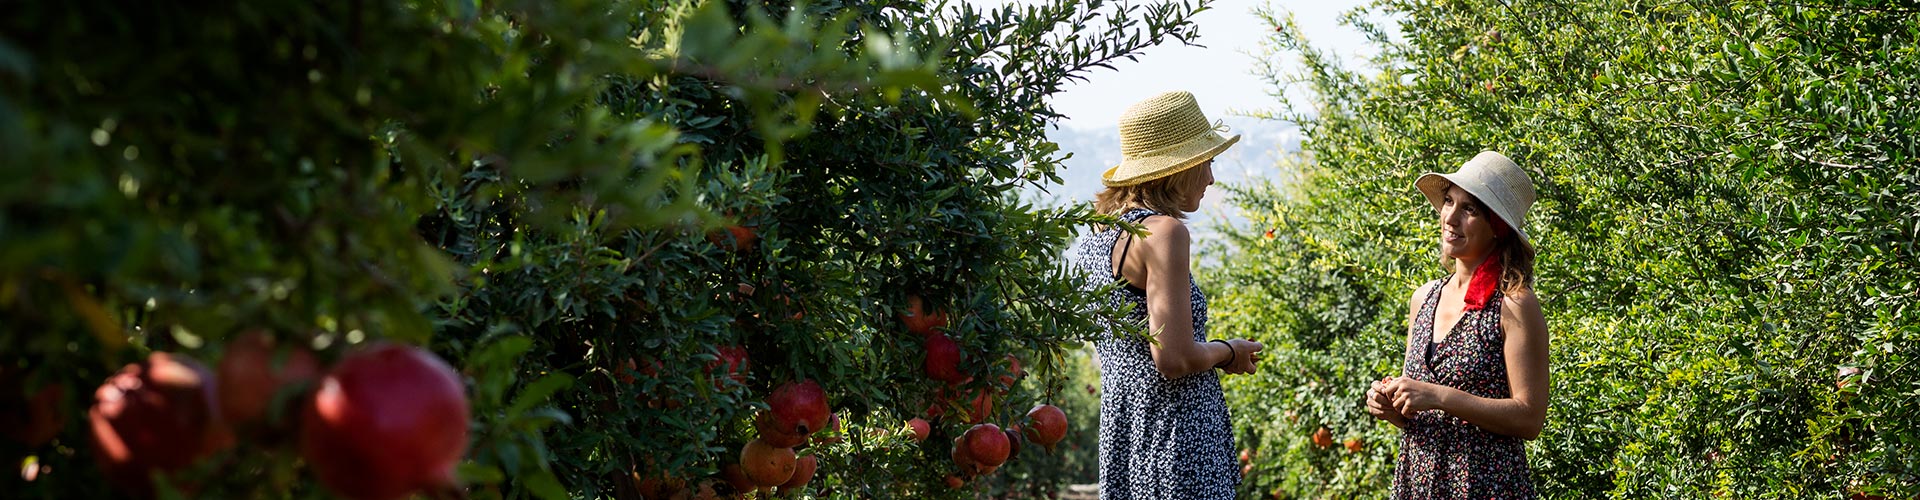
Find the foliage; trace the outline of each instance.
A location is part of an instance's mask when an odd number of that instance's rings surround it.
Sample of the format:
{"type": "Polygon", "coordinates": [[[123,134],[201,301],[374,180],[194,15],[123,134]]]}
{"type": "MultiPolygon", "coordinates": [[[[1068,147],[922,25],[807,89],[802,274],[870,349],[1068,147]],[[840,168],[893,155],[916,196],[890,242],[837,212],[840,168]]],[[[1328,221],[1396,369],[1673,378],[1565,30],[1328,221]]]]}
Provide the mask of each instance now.
{"type": "MultiPolygon", "coordinates": [[[[1059,400],[1083,426],[1093,411],[1068,381],[1085,365],[1072,348],[1094,331],[1092,307],[1056,260],[1072,225],[1101,220],[1083,207],[1039,208],[1018,202],[1017,187],[1058,183],[1059,152],[1041,133],[1054,114],[1045,102],[1065,82],[1163,41],[1189,41],[1203,1],[1133,6],[1074,0],[989,10],[915,2],[573,1],[554,2],[271,2],[234,6],[25,4],[0,22],[0,309],[8,319],[0,354],[12,385],[61,387],[64,428],[52,444],[28,450],[8,440],[0,454],[51,466],[40,481],[0,484],[30,499],[106,496],[86,444],[87,391],[119,366],[150,351],[176,351],[213,361],[237,332],[261,327],[334,358],[353,345],[381,338],[428,345],[469,377],[474,438],[461,472],[478,497],[629,496],[637,478],[677,477],[699,486],[753,434],[749,418],[771,386],[803,377],[821,382],[848,430],[845,442],[808,448],[823,464],[808,494],[841,497],[946,496],[947,437],[965,428],[949,421],[925,445],[907,446],[892,429],[937,403],[935,384],[919,376],[920,346],[895,319],[910,294],[952,314],[951,334],[966,350],[967,389],[1003,390],[992,421],[1013,424],[1034,401],[1059,400]],[[706,369],[724,344],[746,347],[752,368],[743,387],[706,369]],[[1023,361],[1033,383],[1001,383],[1009,353],[1023,361]]],[[[244,444],[171,479],[221,497],[320,497],[288,450],[244,444]]],[[[1083,454],[1011,465],[1005,475],[1053,479],[1087,466],[1083,454]]],[[[1054,486],[1017,486],[1036,495],[1054,486]]]]}
{"type": "Polygon", "coordinates": [[[1306,42],[1289,19],[1273,15],[1275,55],[1296,54],[1298,72],[1271,58],[1268,73],[1278,86],[1303,85],[1313,93],[1308,109],[1272,115],[1298,123],[1309,140],[1285,166],[1297,174],[1286,182],[1234,187],[1235,197],[1254,227],[1230,241],[1233,257],[1207,275],[1218,283],[1223,328],[1267,340],[1276,352],[1265,374],[1229,387],[1237,419],[1286,423],[1241,429],[1261,457],[1244,493],[1278,497],[1384,497],[1390,481],[1397,432],[1367,417],[1360,399],[1367,381],[1398,372],[1408,298],[1416,287],[1442,275],[1432,237],[1436,218],[1411,183],[1423,171],[1450,171],[1482,149],[1500,149],[1529,171],[1541,195],[1527,223],[1541,250],[1538,288],[1552,334],[1552,404],[1545,433],[1528,447],[1535,482],[1549,498],[1797,498],[1865,493],[1908,498],[1920,492],[1914,412],[1916,341],[1916,238],[1920,236],[1920,168],[1915,165],[1920,26],[1904,8],[1857,2],[1455,2],[1382,1],[1347,19],[1380,49],[1367,69],[1347,68],[1306,42]],[[1303,438],[1321,424],[1370,444],[1362,454],[1312,448],[1303,438]],[[1365,19],[1391,19],[1398,29],[1372,25],[1365,19]]]}

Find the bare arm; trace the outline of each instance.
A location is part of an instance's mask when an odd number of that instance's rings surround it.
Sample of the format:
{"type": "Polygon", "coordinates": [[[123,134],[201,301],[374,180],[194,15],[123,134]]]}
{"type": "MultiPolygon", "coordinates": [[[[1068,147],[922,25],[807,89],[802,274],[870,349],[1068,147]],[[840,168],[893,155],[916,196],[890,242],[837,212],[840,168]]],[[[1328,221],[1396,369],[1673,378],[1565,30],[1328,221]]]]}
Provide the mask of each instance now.
{"type": "MultiPolygon", "coordinates": [[[[1369,414],[1401,428],[1407,427],[1406,416],[1402,415],[1393,405],[1393,394],[1388,388],[1396,377],[1391,377],[1379,381],[1373,382],[1367,392],[1366,401],[1369,414]]],[[[1410,348],[1415,341],[1414,326],[1424,299],[1438,282],[1430,282],[1416,290],[1409,299],[1406,340],[1410,348]]],[[[1406,375],[1404,364],[1400,378],[1406,375]]]]}
{"type": "Polygon", "coordinates": [[[1206,371],[1227,361],[1235,354],[1225,345],[1214,342],[1194,342],[1190,290],[1190,233],[1184,224],[1172,217],[1154,216],[1143,221],[1150,235],[1136,243],[1145,276],[1141,283],[1146,295],[1150,331],[1154,333],[1156,341],[1151,350],[1156,369],[1166,378],[1174,379],[1206,371]]]}
{"type": "Polygon", "coordinates": [[[1406,415],[1429,408],[1440,409],[1491,432],[1530,440],[1538,437],[1544,425],[1549,398],[1548,337],[1545,321],[1537,299],[1531,292],[1506,296],[1502,305],[1502,329],[1506,339],[1504,349],[1512,397],[1501,399],[1481,398],[1453,388],[1403,379],[1397,382],[1396,404],[1406,415]]]}

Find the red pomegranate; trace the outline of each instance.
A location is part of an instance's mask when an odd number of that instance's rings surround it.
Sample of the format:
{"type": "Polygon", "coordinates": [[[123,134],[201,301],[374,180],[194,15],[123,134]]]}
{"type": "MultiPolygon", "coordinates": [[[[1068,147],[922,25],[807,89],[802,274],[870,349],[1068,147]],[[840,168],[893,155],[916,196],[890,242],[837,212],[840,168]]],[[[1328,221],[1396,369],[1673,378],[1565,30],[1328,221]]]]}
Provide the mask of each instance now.
{"type": "Polygon", "coordinates": [[[975,425],[962,436],[963,446],[970,457],[982,465],[989,467],[997,467],[1006,461],[1010,452],[1010,445],[1005,434],[997,425],[989,423],[975,425]]]}
{"type": "Polygon", "coordinates": [[[962,475],[970,477],[977,475],[986,467],[974,459],[965,441],[964,436],[954,437],[950,451],[950,456],[962,475]]]}
{"type": "Polygon", "coordinates": [[[919,442],[924,441],[930,433],[930,425],[926,420],[916,417],[907,422],[908,429],[914,441],[919,442]]]}
{"type": "Polygon", "coordinates": [[[997,379],[1002,387],[1011,388],[1019,379],[1024,377],[1024,372],[1018,358],[1012,355],[1008,355],[1003,358],[1007,361],[1008,371],[998,376],[997,379]]]}
{"type": "Polygon", "coordinates": [[[744,495],[755,490],[758,486],[752,479],[748,477],[741,465],[737,463],[727,463],[721,466],[721,477],[737,494],[744,495]]]}
{"type": "Polygon", "coordinates": [[[145,361],[125,366],[96,390],[94,403],[88,415],[93,451],[100,467],[110,481],[137,498],[152,495],[151,473],[176,471],[231,443],[231,435],[219,421],[213,376],[204,366],[189,357],[162,352],[152,352],[145,361]]]}
{"type": "Polygon", "coordinates": [[[962,351],[960,345],[943,333],[934,332],[925,337],[925,349],[924,368],[926,373],[930,378],[946,382],[950,385],[957,385],[963,383],[968,378],[958,370],[962,355],[962,351]]]}
{"type": "Polygon", "coordinates": [[[967,423],[974,424],[982,423],[991,415],[995,396],[990,389],[981,389],[976,391],[975,395],[969,407],[965,408],[965,419],[967,423]]]}
{"type": "Polygon", "coordinates": [[[1067,421],[1062,410],[1050,404],[1040,404],[1032,408],[1027,414],[1028,421],[1024,429],[1024,433],[1029,440],[1052,452],[1054,445],[1063,440],[1067,429],[1067,421]]]}
{"type": "MultiPolygon", "coordinates": [[[[227,345],[227,351],[217,367],[220,409],[224,420],[249,437],[258,440],[269,439],[288,427],[283,423],[292,420],[291,413],[284,413],[280,424],[268,421],[269,407],[277,393],[290,385],[305,385],[320,374],[321,366],[311,352],[299,345],[277,350],[275,339],[264,331],[256,330],[244,334],[227,345]]],[[[300,400],[295,398],[281,400],[288,402],[300,400]]]]}
{"type": "Polygon", "coordinates": [[[767,402],[772,412],[773,422],[781,433],[796,435],[806,435],[826,428],[830,416],[830,412],[825,393],[817,383],[809,379],[805,379],[780,385],[768,397],[767,402]]]}
{"type": "Polygon", "coordinates": [[[758,237],[756,232],[753,228],[736,225],[726,227],[723,231],[710,232],[705,236],[708,241],[724,250],[735,252],[744,252],[752,249],[758,237]]]}
{"type": "Polygon", "coordinates": [[[747,443],[742,450],[740,464],[747,477],[758,486],[776,486],[784,483],[791,478],[797,467],[797,459],[792,449],[772,446],[762,440],[756,440],[747,443]]]}
{"type": "MultiPolygon", "coordinates": [[[[744,348],[736,345],[720,346],[717,351],[718,359],[709,363],[706,370],[709,375],[713,374],[715,369],[722,369],[722,376],[730,379],[737,385],[744,385],[747,381],[750,365],[749,353],[744,348]]],[[[717,391],[727,391],[732,387],[716,376],[713,382],[717,391]]]]}
{"type": "Polygon", "coordinates": [[[301,431],[303,456],[323,485],[344,496],[363,499],[395,499],[420,491],[434,492],[455,488],[454,467],[466,452],[470,408],[461,379],[449,365],[426,349],[398,344],[375,343],[345,356],[319,382],[309,400],[301,431]]]}
{"type": "Polygon", "coordinates": [[[1323,448],[1328,448],[1334,445],[1334,441],[1330,432],[1326,427],[1320,427],[1311,437],[1312,442],[1316,447],[1323,448]]]}
{"type": "Polygon", "coordinates": [[[781,495],[785,495],[791,491],[804,487],[812,478],[817,470],[818,464],[817,458],[813,455],[807,455],[797,459],[795,463],[795,469],[791,477],[785,482],[779,485],[781,495]]]}
{"type": "Polygon", "coordinates": [[[917,295],[908,295],[907,300],[907,312],[900,314],[900,319],[907,327],[910,332],[922,335],[928,335],[947,325],[947,314],[943,311],[926,311],[923,299],[917,295]]]}
{"type": "Polygon", "coordinates": [[[767,442],[771,446],[778,448],[790,448],[800,446],[807,442],[808,436],[803,434],[791,434],[783,430],[782,426],[777,423],[771,412],[760,412],[755,416],[754,423],[760,439],[767,442]]]}
{"type": "Polygon", "coordinates": [[[944,481],[948,488],[953,489],[958,489],[964,485],[965,481],[957,476],[953,475],[949,475],[945,477],[944,481]]]}
{"type": "Polygon", "coordinates": [[[1022,449],[1024,440],[1020,431],[1012,425],[1009,428],[1003,429],[1009,444],[1008,460],[1018,457],[1022,449]]]}

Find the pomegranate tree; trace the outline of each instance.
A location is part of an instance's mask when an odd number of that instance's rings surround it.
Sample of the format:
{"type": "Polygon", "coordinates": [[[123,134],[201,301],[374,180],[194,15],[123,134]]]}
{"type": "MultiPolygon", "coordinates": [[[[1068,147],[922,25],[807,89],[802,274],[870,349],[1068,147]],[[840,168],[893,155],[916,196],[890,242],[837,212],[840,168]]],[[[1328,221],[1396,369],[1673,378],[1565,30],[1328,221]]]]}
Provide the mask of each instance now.
{"type": "Polygon", "coordinates": [[[418,491],[436,492],[454,487],[454,468],[464,453],[467,444],[469,405],[461,379],[449,365],[423,348],[378,342],[345,356],[321,379],[309,400],[301,430],[303,457],[326,487],[344,496],[365,499],[400,499],[418,491]]]}

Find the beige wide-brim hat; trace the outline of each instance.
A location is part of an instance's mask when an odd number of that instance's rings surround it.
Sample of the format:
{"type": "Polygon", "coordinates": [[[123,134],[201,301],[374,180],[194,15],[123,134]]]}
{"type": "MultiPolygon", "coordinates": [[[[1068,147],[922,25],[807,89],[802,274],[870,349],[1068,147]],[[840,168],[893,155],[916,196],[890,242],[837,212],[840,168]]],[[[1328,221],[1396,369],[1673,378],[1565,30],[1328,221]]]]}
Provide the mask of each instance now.
{"type": "Polygon", "coordinates": [[[1529,176],[1514,162],[1502,154],[1491,151],[1483,151],[1467,162],[1456,173],[1446,174],[1428,172],[1417,178],[1415,185],[1438,211],[1442,207],[1447,187],[1456,185],[1474,196],[1510,226],[1530,251],[1534,250],[1533,242],[1525,230],[1527,213],[1536,198],[1534,186],[1529,176]]]}
{"type": "Polygon", "coordinates": [[[1191,93],[1182,90],[1164,93],[1134,104],[1127,109],[1120,119],[1120,130],[1123,162],[1105,171],[1102,181],[1106,186],[1115,187],[1135,185],[1170,176],[1200,164],[1218,155],[1240,139],[1239,134],[1224,138],[1220,133],[1225,127],[1218,127],[1207,120],[1191,93]]]}

